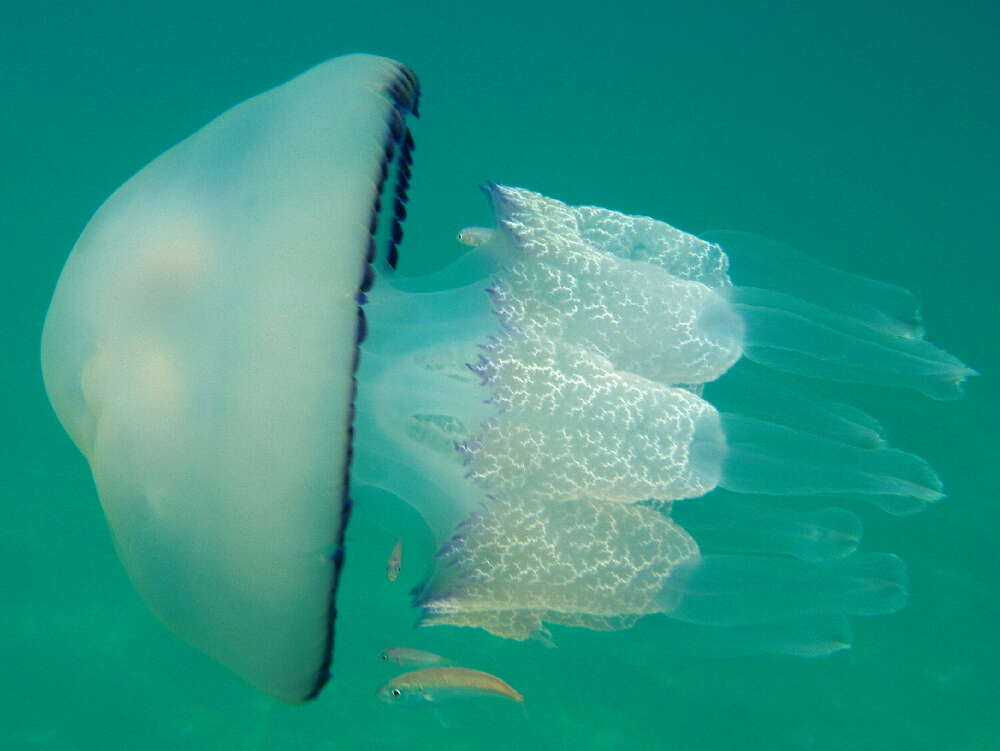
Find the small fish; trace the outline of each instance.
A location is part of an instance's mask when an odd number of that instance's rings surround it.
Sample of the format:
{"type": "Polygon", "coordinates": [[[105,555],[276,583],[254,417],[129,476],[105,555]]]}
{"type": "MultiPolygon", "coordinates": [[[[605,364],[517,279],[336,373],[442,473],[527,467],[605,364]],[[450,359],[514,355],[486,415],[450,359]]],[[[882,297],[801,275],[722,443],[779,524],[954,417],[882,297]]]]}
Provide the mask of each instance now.
{"type": "Polygon", "coordinates": [[[445,658],[433,653],[421,650],[402,647],[394,647],[383,650],[379,655],[380,660],[395,663],[402,666],[414,666],[445,665],[451,662],[445,658]]]}
{"type": "Polygon", "coordinates": [[[479,247],[487,244],[494,238],[494,230],[482,227],[466,227],[459,231],[457,238],[459,242],[465,245],[473,247],[479,247]]]}
{"type": "Polygon", "coordinates": [[[400,538],[396,543],[388,560],[386,565],[387,577],[389,581],[395,581],[400,573],[402,562],[402,556],[403,542],[400,538]]]}
{"type": "Polygon", "coordinates": [[[438,667],[422,669],[402,674],[383,685],[376,693],[377,698],[389,704],[413,704],[425,702],[436,702],[453,698],[494,696],[509,699],[518,703],[523,703],[525,697],[500,678],[485,672],[459,667],[438,667]]]}

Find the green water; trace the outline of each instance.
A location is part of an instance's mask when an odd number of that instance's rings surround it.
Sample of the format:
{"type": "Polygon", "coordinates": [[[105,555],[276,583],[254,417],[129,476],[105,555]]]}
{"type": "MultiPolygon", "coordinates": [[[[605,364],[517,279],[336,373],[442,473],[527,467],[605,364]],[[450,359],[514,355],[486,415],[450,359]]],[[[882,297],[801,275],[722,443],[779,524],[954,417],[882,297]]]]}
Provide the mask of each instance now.
{"type": "Polygon", "coordinates": [[[1000,11],[995,3],[838,2],[562,3],[384,2],[359,10],[356,3],[225,4],[33,3],[30,11],[5,6],[0,23],[0,240],[4,251],[2,415],[7,438],[0,453],[0,749],[564,749],[998,749],[997,638],[998,418],[998,172],[1000,11]],[[445,628],[414,631],[406,590],[418,581],[432,543],[406,505],[387,499],[358,509],[349,532],[333,680],[318,701],[297,709],[275,705],[166,632],[138,600],[115,557],[85,462],[62,432],[44,397],[38,366],[38,339],[46,306],[64,259],[84,223],[107,195],[142,165],[226,108],[331,56],[354,50],[399,58],[419,74],[424,91],[402,272],[417,274],[457,255],[456,229],[488,218],[476,185],[489,178],[527,187],[567,200],[657,216],[690,231],[740,228],[785,241],[839,267],[905,285],[923,301],[929,337],[982,372],[959,403],[941,403],[877,388],[849,388],[853,401],[883,419],[895,445],[928,458],[944,479],[951,498],[921,515],[901,520],[864,507],[865,550],[898,552],[910,565],[911,603],[901,614],[857,622],[854,650],[822,660],[665,658],[655,618],[613,635],[556,628],[558,650],[445,628]],[[502,675],[527,696],[529,716],[498,703],[447,708],[442,717],[380,705],[372,693],[391,674],[374,656],[396,643],[441,652],[502,675]],[[397,535],[409,541],[401,581],[387,583],[382,567],[397,535]]]}

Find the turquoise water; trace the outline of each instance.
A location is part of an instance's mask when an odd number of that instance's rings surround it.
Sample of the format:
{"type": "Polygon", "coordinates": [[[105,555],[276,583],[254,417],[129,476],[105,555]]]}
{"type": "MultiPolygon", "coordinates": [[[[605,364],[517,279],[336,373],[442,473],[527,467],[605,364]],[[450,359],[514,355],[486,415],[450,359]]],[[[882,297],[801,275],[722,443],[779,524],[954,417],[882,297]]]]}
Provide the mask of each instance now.
{"type": "Polygon", "coordinates": [[[31,12],[7,10],[1,30],[0,233],[6,252],[3,342],[7,360],[3,405],[7,434],[0,491],[8,509],[0,533],[0,748],[105,749],[600,748],[743,749],[995,749],[1000,728],[993,701],[998,666],[995,533],[999,521],[996,434],[1000,353],[996,344],[998,243],[999,12],[990,4],[708,2],[651,8],[651,3],[382,3],[360,12],[326,2],[265,11],[241,4],[83,5],[38,4],[31,12]],[[44,397],[37,362],[40,327],[58,272],[80,229],[105,197],[141,166],[225,108],[328,57],[350,51],[372,51],[402,60],[420,75],[424,91],[402,272],[419,274],[459,254],[454,231],[488,218],[476,185],[488,178],[528,187],[567,200],[657,216],[687,230],[742,229],[786,241],[833,265],[909,287],[922,300],[930,338],[983,372],[958,403],[936,403],[912,394],[852,386],[851,400],[882,418],[895,445],[927,458],[944,478],[951,498],[921,515],[900,520],[864,507],[865,550],[898,552],[910,565],[911,603],[898,615],[855,622],[856,648],[825,660],[667,658],[654,617],[630,631],[611,634],[555,629],[558,650],[444,628],[414,632],[406,590],[420,580],[431,543],[413,512],[392,498],[358,509],[350,525],[333,681],[317,702],[293,709],[272,703],[166,632],[135,596],[115,556],[85,463],[60,429],[44,397]],[[438,651],[500,674],[527,696],[528,716],[505,704],[446,707],[441,714],[381,706],[372,693],[392,673],[376,660],[378,650],[398,643],[438,651]],[[386,582],[383,565],[397,535],[407,539],[406,565],[398,583],[386,582]]]}

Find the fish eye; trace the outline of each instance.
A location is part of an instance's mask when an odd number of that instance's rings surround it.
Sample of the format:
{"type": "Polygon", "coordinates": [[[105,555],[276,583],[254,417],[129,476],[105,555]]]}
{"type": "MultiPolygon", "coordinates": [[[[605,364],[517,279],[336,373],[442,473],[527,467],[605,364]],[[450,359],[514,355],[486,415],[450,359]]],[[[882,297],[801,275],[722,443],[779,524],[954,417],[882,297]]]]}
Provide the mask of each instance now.
{"type": "Polygon", "coordinates": [[[380,654],[380,659],[382,659],[384,661],[388,660],[388,655],[384,653],[380,654]]]}
{"type": "Polygon", "coordinates": [[[401,695],[401,691],[397,688],[396,688],[391,691],[392,696],[397,697],[401,695]]]}

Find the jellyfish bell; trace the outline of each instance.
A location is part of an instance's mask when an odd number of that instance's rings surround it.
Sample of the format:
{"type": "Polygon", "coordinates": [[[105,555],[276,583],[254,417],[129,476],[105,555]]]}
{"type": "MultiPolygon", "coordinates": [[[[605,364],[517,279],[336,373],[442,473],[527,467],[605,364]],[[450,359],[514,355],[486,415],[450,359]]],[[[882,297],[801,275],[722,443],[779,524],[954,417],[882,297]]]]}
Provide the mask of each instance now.
{"type": "Polygon", "coordinates": [[[327,679],[343,528],[348,514],[347,483],[354,359],[361,328],[357,295],[365,280],[379,195],[395,173],[396,199],[405,203],[406,190],[399,176],[408,170],[410,139],[404,120],[417,109],[417,80],[404,66],[384,58],[356,54],[324,63],[289,82],[238,105],[150,163],[113,194],[90,221],[66,262],[47,315],[42,344],[42,366],[47,393],[64,427],[88,459],[120,558],[143,599],[169,628],[270,695],[291,703],[315,696],[327,679]]]}
{"type": "Polygon", "coordinates": [[[315,697],[328,677],[344,528],[351,507],[373,487],[401,497],[421,514],[440,545],[429,577],[415,597],[427,625],[473,626],[509,638],[550,640],[546,624],[620,630],[653,613],[668,616],[671,633],[730,652],[830,653],[850,642],[847,617],[892,612],[906,600],[905,569],[893,555],[859,552],[859,517],[839,508],[791,510],[723,496],[848,494],[905,513],[942,498],[941,482],[924,460],[888,447],[879,422],[859,410],[780,386],[781,374],[910,387],[937,398],[952,398],[971,370],[925,340],[915,301],[903,290],[834,271],[785,248],[742,236],[709,242],[654,219],[561,202],[533,191],[491,183],[484,186],[495,226],[465,228],[457,237],[472,250],[441,272],[413,280],[395,276],[414,146],[405,119],[417,110],[417,80],[404,66],[384,58],[354,55],[332,60],[229,111],[148,165],[111,196],[91,220],[67,261],[46,319],[41,359],[47,392],[64,427],[88,460],[119,555],[142,598],[170,629],[266,693],[291,704],[315,697]]]}

